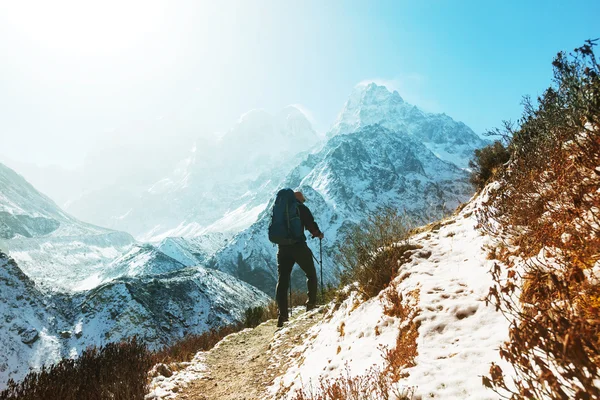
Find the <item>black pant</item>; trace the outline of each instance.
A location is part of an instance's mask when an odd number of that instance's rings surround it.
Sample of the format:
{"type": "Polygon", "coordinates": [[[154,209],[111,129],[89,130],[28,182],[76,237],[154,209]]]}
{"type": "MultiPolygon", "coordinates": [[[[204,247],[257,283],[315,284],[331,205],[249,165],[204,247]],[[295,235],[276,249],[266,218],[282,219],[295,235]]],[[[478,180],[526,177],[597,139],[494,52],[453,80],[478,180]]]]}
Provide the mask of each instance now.
{"type": "Polygon", "coordinates": [[[289,245],[280,245],[277,256],[278,270],[278,281],[276,291],[276,299],[279,311],[279,317],[288,318],[288,303],[287,292],[289,288],[291,272],[295,263],[297,263],[307,276],[308,298],[308,304],[312,305],[316,304],[317,287],[317,276],[312,253],[305,242],[289,245]]]}

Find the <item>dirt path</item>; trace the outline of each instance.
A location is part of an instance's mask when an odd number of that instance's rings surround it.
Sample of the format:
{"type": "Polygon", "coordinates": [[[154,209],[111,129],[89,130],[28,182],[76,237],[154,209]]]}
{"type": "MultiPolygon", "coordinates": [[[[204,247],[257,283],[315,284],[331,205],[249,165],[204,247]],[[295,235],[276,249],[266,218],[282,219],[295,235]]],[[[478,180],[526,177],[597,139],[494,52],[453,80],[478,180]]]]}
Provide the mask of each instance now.
{"type": "Polygon", "coordinates": [[[303,312],[292,316],[290,323],[278,330],[274,319],[251,330],[246,330],[228,337],[206,355],[207,370],[203,377],[193,382],[182,392],[178,398],[192,400],[244,400],[265,399],[269,397],[265,389],[272,384],[274,379],[285,371],[286,366],[282,365],[285,361],[290,350],[304,340],[304,335],[309,328],[322,318],[322,310],[315,310],[308,313],[303,312]]]}

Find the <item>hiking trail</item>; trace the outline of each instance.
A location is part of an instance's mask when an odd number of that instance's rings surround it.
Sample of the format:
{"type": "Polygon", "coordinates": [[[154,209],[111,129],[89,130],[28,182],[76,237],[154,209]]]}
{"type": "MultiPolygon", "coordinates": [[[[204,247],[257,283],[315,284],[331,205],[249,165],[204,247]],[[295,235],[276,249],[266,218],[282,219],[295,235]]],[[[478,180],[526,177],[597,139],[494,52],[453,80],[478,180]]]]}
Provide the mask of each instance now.
{"type": "MultiPolygon", "coordinates": [[[[323,307],[309,312],[300,311],[300,308],[295,309],[288,323],[281,329],[276,328],[276,319],[265,322],[253,329],[246,329],[240,332],[227,336],[219,344],[209,351],[199,354],[197,358],[205,366],[205,370],[198,373],[196,379],[189,381],[186,387],[182,387],[176,395],[177,399],[196,400],[244,400],[265,399],[272,396],[265,390],[273,384],[274,379],[287,371],[288,365],[283,363],[289,358],[288,353],[296,346],[304,341],[307,330],[323,318],[323,307]]],[[[172,396],[161,396],[157,398],[172,398],[172,396]]]]}

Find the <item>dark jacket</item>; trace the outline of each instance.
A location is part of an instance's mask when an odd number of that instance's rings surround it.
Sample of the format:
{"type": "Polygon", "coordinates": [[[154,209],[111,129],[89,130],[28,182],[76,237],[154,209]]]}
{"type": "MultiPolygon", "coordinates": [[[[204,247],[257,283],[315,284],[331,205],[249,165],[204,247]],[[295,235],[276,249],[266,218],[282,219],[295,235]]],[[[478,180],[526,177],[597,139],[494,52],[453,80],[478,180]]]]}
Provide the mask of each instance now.
{"type": "Polygon", "coordinates": [[[303,228],[309,231],[313,237],[320,236],[321,232],[310,210],[303,204],[299,202],[298,204],[298,208],[300,216],[301,223],[303,228]]]}

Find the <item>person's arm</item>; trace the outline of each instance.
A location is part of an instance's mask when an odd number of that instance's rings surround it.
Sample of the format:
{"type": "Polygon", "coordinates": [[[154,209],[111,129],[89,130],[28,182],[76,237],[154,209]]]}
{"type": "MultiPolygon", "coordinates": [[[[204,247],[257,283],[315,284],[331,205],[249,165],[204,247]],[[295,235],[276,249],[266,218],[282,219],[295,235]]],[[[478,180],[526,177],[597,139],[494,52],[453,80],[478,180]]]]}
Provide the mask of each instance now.
{"type": "Polygon", "coordinates": [[[299,208],[300,214],[300,218],[302,222],[306,229],[310,232],[313,237],[318,237],[322,239],[323,235],[314,219],[313,215],[307,207],[302,204],[299,208]]]}

